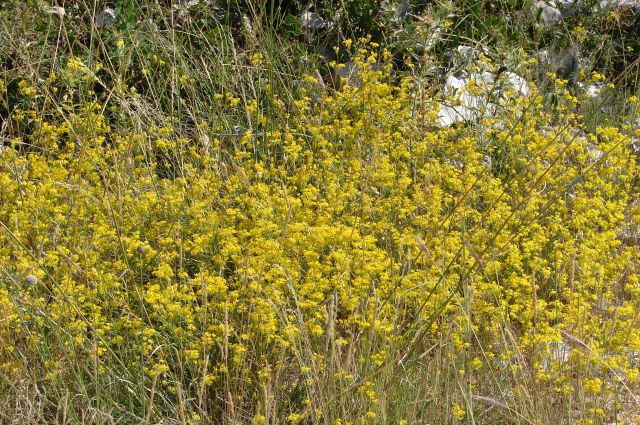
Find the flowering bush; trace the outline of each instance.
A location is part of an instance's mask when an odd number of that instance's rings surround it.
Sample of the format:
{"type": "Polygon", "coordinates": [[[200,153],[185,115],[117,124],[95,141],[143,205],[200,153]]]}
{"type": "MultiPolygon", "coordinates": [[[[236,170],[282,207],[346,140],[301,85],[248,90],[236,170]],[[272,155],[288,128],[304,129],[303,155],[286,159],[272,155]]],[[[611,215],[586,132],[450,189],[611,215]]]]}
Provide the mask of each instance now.
{"type": "Polygon", "coordinates": [[[533,86],[527,97],[510,96],[496,113],[469,127],[439,128],[437,98],[408,79],[395,86],[389,82],[390,65],[370,51],[360,50],[357,82],[328,93],[311,76],[299,84],[295,107],[287,111],[287,125],[273,130],[262,112],[266,103],[285,109],[285,103],[273,92],[243,102],[228,93],[217,100],[226,107],[243,110],[252,126],[236,134],[221,134],[196,122],[200,136],[186,137],[170,124],[126,131],[110,129],[104,105],[97,101],[75,104],[66,93],[93,73],[75,60],[41,87],[20,84],[24,101],[10,118],[23,133],[0,151],[0,342],[1,393],[10,399],[25,391],[41,397],[43,421],[55,421],[61,408],[80,421],[101,421],[108,417],[147,423],[166,418],[184,423],[239,422],[408,423],[427,416],[441,424],[486,415],[496,424],[514,414],[531,424],[560,419],[593,423],[619,420],[637,404],[640,300],[637,246],[622,241],[617,234],[639,213],[628,206],[638,195],[638,167],[630,151],[629,128],[601,127],[589,134],[571,108],[575,100],[567,93],[552,115],[533,86]],[[58,105],[54,113],[41,113],[50,104],[58,105]]]}

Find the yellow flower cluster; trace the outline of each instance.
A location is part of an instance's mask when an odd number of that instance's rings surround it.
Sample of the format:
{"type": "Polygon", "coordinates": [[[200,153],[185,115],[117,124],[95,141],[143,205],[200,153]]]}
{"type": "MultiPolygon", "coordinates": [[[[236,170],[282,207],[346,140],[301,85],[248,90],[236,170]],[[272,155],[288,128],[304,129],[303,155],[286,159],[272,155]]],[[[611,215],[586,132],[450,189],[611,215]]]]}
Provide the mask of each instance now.
{"type": "MultiPolygon", "coordinates": [[[[28,130],[0,155],[0,371],[6,376],[0,388],[28,377],[44,384],[87,376],[110,383],[103,391],[131,393],[144,378],[154,383],[155,403],[170,406],[173,400],[225,400],[226,410],[252,405],[246,421],[273,421],[275,397],[292,424],[310,417],[332,423],[355,420],[347,411],[327,408],[331,401],[315,396],[329,385],[338,394],[351,389],[362,406],[361,424],[386,419],[380,400],[386,398],[375,371],[429,360],[429,348],[438,340],[452,346],[465,361],[455,373],[464,379],[487,370],[505,370],[517,380],[520,366],[531,365],[541,388],[565,388],[586,375],[584,389],[594,408],[615,409],[607,401],[618,387],[637,385],[637,361],[640,350],[640,289],[637,247],[624,245],[618,236],[625,224],[629,202],[638,195],[638,169],[623,131],[605,126],[590,134],[581,129],[580,118],[567,112],[552,118],[538,93],[512,99],[498,116],[484,118],[476,127],[438,128],[437,102],[407,79],[396,85],[389,82],[389,66],[370,67],[376,57],[369,54],[357,61],[360,82],[333,93],[321,92],[314,78],[306,78],[287,126],[275,131],[259,131],[266,121],[256,119],[256,129],[245,134],[196,138],[180,136],[171,126],[125,131],[111,129],[99,102],[74,105],[72,114],[48,116],[24,112],[28,130]]],[[[247,115],[257,115],[264,99],[247,100],[247,115]]],[[[461,421],[469,410],[454,402],[452,416],[461,421]]],[[[86,72],[77,61],[71,61],[72,72],[86,72]]],[[[32,87],[20,85],[25,96],[33,97],[32,87]]],[[[138,406],[145,406],[149,395],[141,394],[138,406]]],[[[224,99],[240,109],[239,98],[224,99]]]]}

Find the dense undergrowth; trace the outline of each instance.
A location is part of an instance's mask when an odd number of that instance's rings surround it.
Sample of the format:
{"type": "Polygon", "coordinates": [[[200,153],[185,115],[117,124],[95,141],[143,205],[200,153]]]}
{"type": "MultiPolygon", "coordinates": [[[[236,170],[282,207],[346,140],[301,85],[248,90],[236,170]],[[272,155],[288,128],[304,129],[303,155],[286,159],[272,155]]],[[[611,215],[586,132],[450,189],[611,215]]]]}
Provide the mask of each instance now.
{"type": "MultiPolygon", "coordinates": [[[[637,224],[640,219],[636,97],[617,98],[617,117],[596,116],[581,108],[570,82],[549,74],[545,93],[532,83],[526,95],[501,85],[499,106],[481,110],[475,123],[445,128],[438,123],[441,94],[411,63],[403,75],[393,71],[397,57],[369,38],[344,42],[336,49],[351,52],[357,76],[328,87],[309,64],[287,64],[287,55],[304,47],[285,43],[245,27],[245,50],[239,51],[231,30],[194,38],[203,44],[183,47],[172,32],[111,34],[82,42],[89,50],[57,57],[43,47],[44,61],[33,60],[34,49],[14,50],[0,84],[4,120],[0,158],[0,421],[4,423],[327,423],[455,423],[574,424],[634,423],[640,419],[640,292],[637,224]],[[188,55],[201,48],[211,56],[188,55]]],[[[485,93],[497,89],[475,81],[468,90],[485,93]]],[[[498,75],[499,65],[483,56],[481,66],[498,75]]],[[[521,50],[522,72],[536,62],[521,50]]],[[[24,43],[41,35],[23,30],[24,43]]]]}

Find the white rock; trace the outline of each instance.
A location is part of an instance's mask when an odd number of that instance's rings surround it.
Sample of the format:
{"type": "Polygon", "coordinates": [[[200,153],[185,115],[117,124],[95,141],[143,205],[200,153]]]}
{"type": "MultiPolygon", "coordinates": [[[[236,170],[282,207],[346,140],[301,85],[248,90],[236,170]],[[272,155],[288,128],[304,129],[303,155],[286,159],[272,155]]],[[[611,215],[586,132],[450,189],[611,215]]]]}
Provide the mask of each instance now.
{"type": "Polygon", "coordinates": [[[440,105],[440,108],[438,114],[438,124],[443,127],[447,127],[452,125],[457,122],[463,119],[459,114],[455,108],[448,106],[444,105],[440,105]]]}
{"type": "Polygon", "coordinates": [[[601,92],[602,86],[600,85],[594,84],[590,84],[585,90],[586,93],[589,97],[594,98],[599,96],[601,92]]]}
{"type": "Polygon", "coordinates": [[[601,160],[605,157],[605,152],[601,151],[603,150],[598,149],[593,146],[588,146],[587,151],[591,160],[590,162],[597,162],[601,160]]]}
{"type": "Polygon", "coordinates": [[[466,83],[466,79],[458,78],[452,75],[449,75],[446,80],[445,86],[445,90],[456,89],[463,89],[466,83]]]}
{"type": "Polygon", "coordinates": [[[481,82],[488,86],[491,85],[495,84],[495,81],[496,77],[494,73],[487,71],[483,71],[482,73],[478,75],[479,74],[472,75],[471,79],[474,80],[479,83],[481,82]]]}
{"type": "Polygon", "coordinates": [[[517,91],[519,95],[527,97],[530,91],[529,84],[524,78],[512,72],[506,72],[502,75],[508,80],[510,86],[517,91]]]}
{"type": "Polygon", "coordinates": [[[301,15],[301,25],[306,28],[315,29],[322,29],[329,28],[333,25],[331,23],[325,20],[319,15],[313,12],[308,11],[304,11],[301,15]]]}
{"type": "Polygon", "coordinates": [[[495,75],[488,71],[484,71],[480,73],[473,73],[466,77],[457,78],[452,76],[447,78],[446,86],[449,86],[455,88],[461,88],[465,86],[470,82],[473,81],[478,84],[491,85],[495,83],[495,75]]]}
{"type": "Polygon", "coordinates": [[[457,51],[461,58],[466,61],[471,61],[476,55],[476,51],[473,47],[464,45],[460,45],[459,47],[458,45],[457,51]]]}
{"type": "Polygon", "coordinates": [[[535,5],[536,13],[536,17],[539,12],[539,23],[543,25],[548,27],[553,26],[559,24],[562,20],[562,14],[560,10],[554,5],[549,4],[542,1],[538,1],[535,5]]]}
{"type": "Polygon", "coordinates": [[[600,8],[604,10],[609,9],[616,9],[627,8],[636,9],[640,8],[640,0],[601,0],[600,4],[600,8]]]}
{"type": "Polygon", "coordinates": [[[444,90],[445,101],[440,106],[438,114],[438,123],[442,126],[449,126],[457,122],[468,122],[477,121],[484,114],[494,114],[498,105],[506,99],[502,92],[502,83],[517,91],[520,96],[527,96],[530,90],[528,81],[513,72],[505,72],[497,79],[494,73],[486,71],[480,73],[473,73],[468,76],[460,77],[449,75],[446,80],[444,90]],[[473,81],[478,87],[479,93],[474,90],[473,94],[467,89],[467,85],[473,81]]]}
{"type": "Polygon", "coordinates": [[[470,93],[466,87],[469,82],[473,81],[486,83],[486,81],[493,79],[486,73],[479,74],[475,73],[468,77],[458,78],[452,75],[448,75],[445,85],[444,92],[450,105],[442,104],[438,114],[438,121],[441,126],[448,126],[458,122],[474,121],[479,119],[482,108],[488,104],[485,98],[470,93]]]}
{"type": "Polygon", "coordinates": [[[563,9],[569,9],[574,7],[575,5],[576,7],[577,2],[573,0],[559,0],[561,1],[557,1],[556,4],[557,6],[563,9]]]}

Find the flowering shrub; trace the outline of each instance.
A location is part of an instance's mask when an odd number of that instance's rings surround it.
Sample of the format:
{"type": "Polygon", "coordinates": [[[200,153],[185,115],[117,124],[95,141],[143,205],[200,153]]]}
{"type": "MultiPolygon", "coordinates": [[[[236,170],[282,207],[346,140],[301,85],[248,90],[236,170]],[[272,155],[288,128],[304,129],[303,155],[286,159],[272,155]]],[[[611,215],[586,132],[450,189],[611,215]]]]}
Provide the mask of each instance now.
{"type": "Polygon", "coordinates": [[[61,78],[48,80],[49,90],[22,84],[23,104],[10,118],[24,132],[0,152],[0,342],[1,392],[10,397],[34,384],[46,407],[45,420],[54,421],[62,404],[78,417],[90,405],[113,416],[146,423],[165,417],[192,424],[220,420],[242,422],[376,423],[417,421],[427,411],[439,423],[462,421],[484,411],[498,423],[501,412],[481,403],[488,399],[536,424],[560,417],[592,424],[615,420],[637,402],[640,300],[637,246],[623,243],[617,235],[635,213],[628,206],[638,195],[638,170],[625,129],[601,127],[591,134],[582,130],[581,117],[570,114],[574,99],[567,93],[552,116],[534,87],[527,97],[510,96],[502,108],[471,127],[439,128],[437,98],[408,79],[395,86],[388,81],[390,67],[375,54],[361,49],[357,63],[359,83],[329,94],[311,77],[300,83],[296,107],[287,112],[288,125],[272,130],[262,112],[265,102],[285,108],[276,94],[241,102],[230,94],[219,98],[230,108],[244,109],[253,127],[236,135],[220,135],[200,124],[201,137],[186,137],[170,124],[128,131],[112,130],[100,102],[66,103],[62,95],[92,73],[72,60],[61,78]],[[47,103],[62,104],[52,115],[40,113],[47,103]],[[584,405],[578,416],[557,406],[584,405]],[[500,387],[495,381],[503,382],[510,392],[486,389],[500,387]],[[448,388],[442,379],[460,384],[448,388]]]}

